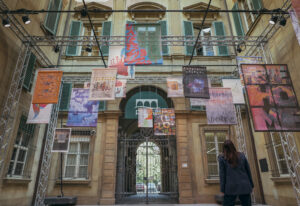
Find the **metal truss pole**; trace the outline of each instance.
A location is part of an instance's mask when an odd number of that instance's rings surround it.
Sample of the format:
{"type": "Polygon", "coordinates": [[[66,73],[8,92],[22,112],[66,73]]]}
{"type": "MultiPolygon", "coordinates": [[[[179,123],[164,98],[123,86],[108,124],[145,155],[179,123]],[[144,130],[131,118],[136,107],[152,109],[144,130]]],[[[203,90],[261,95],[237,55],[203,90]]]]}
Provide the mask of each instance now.
{"type": "Polygon", "coordinates": [[[0,119],[0,177],[3,177],[4,173],[4,164],[6,157],[6,153],[9,142],[13,128],[13,124],[18,106],[19,100],[21,94],[23,82],[25,77],[27,65],[28,65],[30,53],[28,44],[21,46],[21,48],[18,57],[16,66],[11,80],[11,84],[9,89],[7,98],[0,119]]]}
{"type": "Polygon", "coordinates": [[[61,84],[58,103],[53,105],[50,122],[48,126],[45,143],[44,151],[43,153],[41,166],[38,184],[37,189],[36,198],[34,204],[35,206],[39,206],[44,205],[44,201],[47,189],[48,183],[48,179],[50,171],[51,161],[52,155],[51,150],[53,139],[54,134],[57,123],[59,108],[63,87],[63,81],[61,84]]]}
{"type": "Polygon", "coordinates": [[[237,118],[237,122],[238,122],[236,126],[235,125],[236,136],[237,134],[238,149],[239,151],[244,153],[248,159],[248,157],[246,143],[246,139],[244,129],[242,120],[241,109],[240,105],[236,105],[235,108],[236,108],[237,118]]]}
{"type": "MultiPolygon", "coordinates": [[[[282,146],[284,153],[285,158],[290,176],[294,191],[296,196],[298,206],[299,204],[300,206],[300,158],[297,146],[294,135],[290,132],[279,132],[282,146]]],[[[273,132],[270,134],[273,135],[273,132]]]]}
{"type": "MultiPolygon", "coordinates": [[[[293,187],[298,205],[300,205],[300,158],[295,138],[292,132],[280,132],[279,135],[281,140],[281,144],[283,149],[285,159],[288,169],[293,187]]],[[[265,50],[263,45],[261,43],[261,49],[263,53],[266,63],[268,62],[267,59],[265,50]]],[[[269,51],[269,57],[272,64],[273,60],[271,56],[271,53],[269,51]]],[[[271,136],[273,136],[275,132],[270,132],[271,136]]]]}

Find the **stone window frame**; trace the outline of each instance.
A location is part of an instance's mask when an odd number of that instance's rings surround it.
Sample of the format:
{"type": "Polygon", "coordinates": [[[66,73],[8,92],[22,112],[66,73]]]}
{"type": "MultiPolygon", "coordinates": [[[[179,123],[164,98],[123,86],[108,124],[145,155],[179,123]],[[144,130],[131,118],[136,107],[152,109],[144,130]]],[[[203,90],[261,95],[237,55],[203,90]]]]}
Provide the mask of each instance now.
{"type": "MultiPolygon", "coordinates": [[[[205,135],[205,132],[227,132],[227,136],[226,139],[229,139],[233,141],[234,142],[235,137],[233,129],[233,127],[229,125],[201,125],[199,126],[200,130],[200,141],[202,149],[202,160],[204,164],[203,163],[204,176],[205,182],[210,183],[212,179],[213,180],[219,180],[219,175],[211,177],[208,170],[207,150],[206,145],[205,135]]],[[[218,165],[218,160],[217,163],[218,165]]],[[[211,182],[214,183],[216,182],[211,182]]]]}
{"type": "MultiPolygon", "coordinates": [[[[95,128],[78,127],[76,128],[72,128],[72,132],[70,140],[70,144],[75,138],[81,139],[82,138],[89,138],[89,150],[88,165],[87,178],[65,178],[65,167],[68,153],[63,154],[63,172],[62,170],[63,176],[63,183],[66,184],[76,184],[74,185],[81,184],[90,184],[92,176],[92,171],[94,159],[94,150],[96,134],[95,128]],[[85,134],[88,132],[90,134],[85,134]]],[[[56,168],[56,184],[60,184],[61,169],[60,166],[60,154],[59,152],[57,160],[58,162],[56,168]]],[[[64,128],[66,128],[65,125],[64,128]]]]}

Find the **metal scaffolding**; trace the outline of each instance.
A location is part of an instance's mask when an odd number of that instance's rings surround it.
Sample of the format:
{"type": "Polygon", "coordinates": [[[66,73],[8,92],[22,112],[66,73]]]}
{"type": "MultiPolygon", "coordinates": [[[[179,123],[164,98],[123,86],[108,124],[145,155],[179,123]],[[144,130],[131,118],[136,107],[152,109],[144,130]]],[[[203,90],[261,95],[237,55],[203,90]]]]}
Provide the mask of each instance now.
{"type": "MultiPolygon", "coordinates": [[[[9,10],[3,0],[0,0],[0,18],[9,18],[11,25],[10,30],[21,40],[22,44],[8,94],[4,108],[0,120],[0,174],[4,171],[3,163],[6,156],[7,146],[9,142],[16,113],[11,111],[17,110],[18,105],[25,73],[29,60],[30,52],[34,53],[40,63],[43,67],[54,66],[40,47],[46,46],[51,47],[61,46],[100,46],[125,46],[125,36],[97,36],[93,39],[89,36],[79,36],[75,38],[68,36],[31,36],[17,20],[12,12],[7,12],[9,10]]],[[[194,36],[162,36],[161,41],[163,45],[174,46],[195,46],[195,48],[203,46],[231,46],[235,49],[239,44],[244,44],[248,47],[244,54],[251,56],[258,52],[258,48],[263,48],[275,34],[281,26],[277,25],[267,25],[267,27],[260,36],[225,36],[221,38],[218,36],[207,36],[196,39],[194,36]]],[[[43,200],[46,194],[51,161],[51,148],[54,132],[56,126],[60,101],[52,109],[51,119],[47,129],[46,137],[39,177],[36,198],[33,204],[39,206],[44,204],[43,200]]],[[[280,136],[293,187],[295,191],[298,204],[300,205],[300,160],[294,137],[292,133],[287,132],[285,133],[280,133],[280,136]]],[[[239,151],[244,152],[247,157],[246,139],[242,121],[241,107],[236,105],[238,124],[235,128],[237,134],[237,138],[239,151]]],[[[139,78],[131,81],[134,83],[164,83],[166,77],[161,76],[159,77],[139,78]]],[[[83,83],[91,78],[87,76],[63,76],[63,82],[78,82],[83,83]]],[[[289,0],[283,5],[282,10],[287,11],[291,4],[289,0]]],[[[287,12],[280,12],[281,15],[288,18],[287,12]]],[[[112,12],[130,12],[128,11],[116,10],[112,12]]],[[[268,11],[261,11],[261,13],[273,14],[268,11]]],[[[229,12],[224,10],[213,11],[216,12],[229,12]]],[[[197,12],[204,12],[208,10],[198,10],[197,12]]],[[[247,12],[242,10],[238,10],[234,12],[247,12]]],[[[167,12],[180,12],[170,10],[167,12]]],[[[62,85],[60,91],[60,97],[62,92],[62,85]]],[[[258,11],[246,11],[249,12],[260,12],[258,11]]],[[[132,12],[141,12],[139,11],[129,11],[132,12]]],[[[209,9],[208,12],[213,12],[209,9]]],[[[188,12],[194,12],[189,10],[188,12]]],[[[30,14],[27,10],[27,14],[30,14]]]]}
{"type": "Polygon", "coordinates": [[[21,46],[21,48],[18,56],[17,63],[13,75],[8,94],[2,113],[0,120],[0,175],[4,177],[4,162],[6,158],[7,149],[9,142],[13,129],[16,112],[18,108],[18,103],[21,95],[22,87],[26,72],[25,71],[27,67],[29,60],[30,52],[28,52],[29,48],[28,44],[21,46]]]}

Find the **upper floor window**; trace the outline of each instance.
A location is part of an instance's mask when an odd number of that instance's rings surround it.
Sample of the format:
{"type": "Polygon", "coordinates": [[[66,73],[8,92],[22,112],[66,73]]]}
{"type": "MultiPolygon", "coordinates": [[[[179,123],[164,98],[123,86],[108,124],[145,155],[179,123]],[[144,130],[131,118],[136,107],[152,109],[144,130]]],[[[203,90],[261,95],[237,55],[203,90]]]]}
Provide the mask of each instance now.
{"type": "MultiPolygon", "coordinates": [[[[43,26],[50,34],[55,35],[56,35],[58,25],[60,16],[60,13],[58,12],[48,12],[46,15],[46,17],[43,26]]],[[[62,0],[50,0],[49,3],[48,7],[48,11],[57,11],[61,10],[62,6],[62,0]]]]}
{"type": "MultiPolygon", "coordinates": [[[[239,36],[244,36],[251,28],[253,24],[258,16],[257,14],[254,14],[250,12],[247,12],[239,13],[234,12],[232,13],[235,26],[236,34],[239,36]]],[[[241,0],[234,4],[232,10],[259,10],[263,8],[261,0],[241,0]]]]}

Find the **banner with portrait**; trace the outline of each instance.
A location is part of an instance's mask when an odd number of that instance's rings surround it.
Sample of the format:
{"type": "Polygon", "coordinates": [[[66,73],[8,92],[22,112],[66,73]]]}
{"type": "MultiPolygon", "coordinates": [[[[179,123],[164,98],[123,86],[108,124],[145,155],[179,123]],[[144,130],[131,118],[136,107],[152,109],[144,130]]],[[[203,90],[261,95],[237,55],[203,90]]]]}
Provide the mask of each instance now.
{"type": "Polygon", "coordinates": [[[167,80],[168,93],[168,97],[184,97],[183,87],[183,83],[182,80],[183,82],[182,76],[178,77],[168,77],[167,80]]]}
{"type": "Polygon", "coordinates": [[[153,113],[151,108],[138,108],[138,127],[141,128],[152,128],[153,126],[153,113]]]}
{"type": "Polygon", "coordinates": [[[125,65],[144,65],[159,64],[163,64],[162,50],[161,39],[161,28],[160,24],[126,24],[125,50],[125,65]]]}
{"type": "Polygon", "coordinates": [[[98,115],[99,101],[89,101],[89,89],[77,88],[73,88],[72,91],[69,109],[67,124],[67,126],[78,127],[96,127],[97,125],[98,115]]]}
{"type": "Polygon", "coordinates": [[[117,70],[117,78],[120,79],[134,79],[135,77],[135,67],[132,65],[127,66],[124,62],[125,58],[125,48],[122,46],[110,46],[109,49],[109,54],[108,67],[111,68],[116,68],[117,70]]]}
{"type": "Polygon", "coordinates": [[[233,102],[235,104],[245,104],[245,102],[243,92],[243,88],[240,79],[222,79],[222,83],[224,88],[230,88],[232,92],[233,102]]]}
{"type": "Polygon", "coordinates": [[[184,96],[187,98],[205,98],[209,99],[209,88],[207,74],[206,67],[192,66],[183,66],[183,78],[184,92],[184,96]]]}
{"type": "Polygon", "coordinates": [[[56,104],[58,101],[60,89],[61,81],[63,73],[62,71],[56,70],[39,70],[38,73],[35,87],[33,97],[32,104],[56,104]]]}
{"type": "Polygon", "coordinates": [[[71,128],[58,128],[54,130],[56,131],[55,132],[53,140],[52,148],[52,152],[68,152],[69,148],[69,144],[71,136],[71,128]]]}
{"type": "Polygon", "coordinates": [[[125,79],[118,79],[116,80],[115,93],[115,97],[118,98],[125,98],[126,96],[126,88],[127,80],[125,79]]]}
{"type": "Polygon", "coordinates": [[[110,69],[93,69],[92,72],[89,100],[114,100],[115,98],[115,91],[116,77],[117,69],[113,68],[108,68],[110,69]]]}
{"type": "Polygon", "coordinates": [[[48,124],[50,120],[51,116],[52,108],[52,104],[31,104],[28,116],[27,123],[28,124],[48,124]]]}
{"type": "Polygon", "coordinates": [[[209,90],[210,94],[210,98],[207,103],[206,105],[206,109],[207,119],[208,124],[228,125],[232,125],[237,124],[236,111],[233,102],[232,93],[230,88],[218,88],[214,87],[209,90]]]}
{"type": "Polygon", "coordinates": [[[264,65],[249,65],[245,64],[241,65],[249,104],[252,115],[253,123],[256,131],[300,131],[300,116],[298,103],[290,77],[288,70],[287,65],[274,65],[270,64],[264,65]]]}
{"type": "Polygon", "coordinates": [[[161,109],[159,108],[154,110],[154,135],[160,136],[163,135],[174,135],[176,134],[175,115],[174,109],[161,109]]]}

